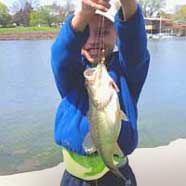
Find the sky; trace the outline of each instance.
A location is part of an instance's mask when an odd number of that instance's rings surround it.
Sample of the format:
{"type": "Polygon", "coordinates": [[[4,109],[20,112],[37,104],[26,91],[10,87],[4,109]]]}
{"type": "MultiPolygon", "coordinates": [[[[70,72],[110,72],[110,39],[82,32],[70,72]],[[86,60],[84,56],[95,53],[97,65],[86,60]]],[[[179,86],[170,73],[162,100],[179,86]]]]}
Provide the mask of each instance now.
{"type": "Polygon", "coordinates": [[[186,5],[186,0],[166,0],[166,5],[167,3],[166,9],[169,10],[173,10],[176,5],[184,5],[182,4],[186,5]]]}
{"type": "MultiPolygon", "coordinates": [[[[18,10],[23,6],[18,2],[22,1],[23,2],[27,0],[19,0],[21,1],[17,0],[0,0],[0,2],[4,3],[10,10],[10,13],[15,13],[13,9],[12,8],[13,4],[17,6],[13,6],[17,8],[15,9],[18,10]]],[[[66,1],[64,0],[31,0],[34,2],[37,2],[32,6],[34,7],[38,7],[38,5],[46,5],[49,4],[53,4],[51,3],[56,2],[58,4],[62,4],[66,1]],[[39,4],[38,3],[38,1],[39,1],[39,4]]],[[[66,0],[67,1],[69,0],[66,0]]]]}
{"type": "MultiPolygon", "coordinates": [[[[166,2],[167,5],[166,9],[170,10],[174,8],[176,6],[174,5],[179,5],[186,4],[186,0],[166,0],[167,4],[166,2]]],[[[42,3],[41,4],[45,5],[43,4],[52,4],[52,2],[61,2],[65,0],[38,0],[42,3]]],[[[5,3],[9,8],[15,1],[16,3],[16,0],[0,0],[0,2],[1,2],[5,3]]]]}
{"type": "MultiPolygon", "coordinates": [[[[65,0],[36,0],[34,1],[39,1],[40,3],[40,4],[44,5],[48,4],[52,4],[54,2],[58,2],[58,3],[63,1],[65,0]]],[[[0,2],[2,2],[8,6],[9,7],[10,7],[16,2],[18,2],[18,0],[0,0],[0,2]]]]}

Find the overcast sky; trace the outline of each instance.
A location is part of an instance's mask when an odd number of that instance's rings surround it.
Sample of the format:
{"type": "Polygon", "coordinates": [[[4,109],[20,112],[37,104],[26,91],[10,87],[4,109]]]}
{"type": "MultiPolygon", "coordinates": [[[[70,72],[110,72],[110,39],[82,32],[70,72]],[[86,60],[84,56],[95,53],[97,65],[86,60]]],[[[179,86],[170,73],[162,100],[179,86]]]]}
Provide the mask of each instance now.
{"type": "MultiPolygon", "coordinates": [[[[63,1],[65,0],[35,0],[37,1],[41,2],[39,3],[43,5],[48,4],[52,4],[53,2],[57,2],[58,3],[63,1]]],[[[2,2],[6,4],[8,6],[10,6],[14,3],[19,1],[17,0],[0,0],[0,2],[2,2]]]]}
{"type": "MultiPolygon", "coordinates": [[[[167,8],[170,9],[172,8],[176,5],[182,4],[186,4],[186,0],[166,0],[167,2],[167,8]]],[[[37,0],[40,1],[42,5],[47,4],[52,4],[53,1],[54,3],[54,1],[59,3],[65,0],[37,0]]],[[[0,2],[2,2],[6,4],[8,6],[10,6],[16,1],[18,0],[0,0],[0,2]]],[[[74,1],[76,0],[72,0],[74,1]]]]}
{"type": "Polygon", "coordinates": [[[174,7],[175,5],[179,5],[186,4],[186,0],[166,0],[167,4],[167,8],[171,8],[170,9],[174,7]]]}

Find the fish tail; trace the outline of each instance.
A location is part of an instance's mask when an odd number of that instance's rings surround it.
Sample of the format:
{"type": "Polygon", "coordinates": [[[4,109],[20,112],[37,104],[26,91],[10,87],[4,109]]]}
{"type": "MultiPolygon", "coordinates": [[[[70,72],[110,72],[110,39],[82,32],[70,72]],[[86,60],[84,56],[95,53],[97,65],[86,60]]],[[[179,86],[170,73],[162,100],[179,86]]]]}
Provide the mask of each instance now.
{"type": "Polygon", "coordinates": [[[109,168],[112,173],[119,178],[121,178],[125,183],[127,180],[127,179],[120,171],[114,164],[112,160],[111,162],[111,159],[107,159],[109,158],[105,159],[107,158],[103,159],[104,163],[107,167],[108,168],[109,168]]]}
{"type": "Polygon", "coordinates": [[[111,172],[116,176],[120,178],[125,182],[127,182],[127,178],[118,170],[120,169],[110,169],[111,172]]]}

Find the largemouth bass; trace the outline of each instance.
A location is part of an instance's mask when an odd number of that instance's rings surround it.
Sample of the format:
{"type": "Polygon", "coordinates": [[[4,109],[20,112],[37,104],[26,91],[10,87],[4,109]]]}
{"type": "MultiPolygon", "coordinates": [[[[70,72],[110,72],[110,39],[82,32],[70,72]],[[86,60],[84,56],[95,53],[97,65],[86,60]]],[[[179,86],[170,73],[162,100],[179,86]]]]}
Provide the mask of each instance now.
{"type": "Polygon", "coordinates": [[[84,147],[87,152],[90,153],[97,151],[101,157],[106,167],[107,167],[116,175],[122,178],[126,181],[126,178],[121,174],[119,170],[114,164],[113,158],[114,154],[121,154],[121,150],[120,150],[117,142],[119,135],[121,127],[121,120],[127,120],[127,116],[121,111],[119,101],[118,94],[119,90],[116,84],[109,75],[105,66],[104,63],[100,63],[94,68],[90,68],[84,71],[85,83],[87,90],[89,98],[89,105],[88,118],[90,125],[90,132],[85,139],[84,147]],[[92,140],[94,146],[90,146],[90,142],[92,140]]]}

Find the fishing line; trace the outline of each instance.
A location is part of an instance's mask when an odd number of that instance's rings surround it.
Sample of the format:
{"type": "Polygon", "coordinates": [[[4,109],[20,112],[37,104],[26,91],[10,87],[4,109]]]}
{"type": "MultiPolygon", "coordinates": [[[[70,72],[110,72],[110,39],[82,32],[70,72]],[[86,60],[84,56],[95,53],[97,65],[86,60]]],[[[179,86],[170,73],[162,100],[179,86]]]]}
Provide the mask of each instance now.
{"type": "Polygon", "coordinates": [[[102,22],[101,33],[101,37],[102,41],[101,39],[102,43],[102,46],[99,47],[101,47],[101,51],[100,51],[102,55],[101,58],[101,63],[104,63],[105,61],[105,44],[104,46],[105,38],[105,34],[104,36],[105,30],[105,18],[106,17],[102,16],[102,22]]]}
{"type": "Polygon", "coordinates": [[[124,3],[122,4],[123,14],[123,20],[126,21],[127,20],[126,15],[126,8],[124,3]]]}
{"type": "MultiPolygon", "coordinates": [[[[96,36],[94,44],[93,48],[94,47],[97,51],[98,49],[97,60],[98,58],[98,63],[103,62],[104,62],[104,57],[105,59],[104,53],[105,49],[104,46],[105,48],[104,43],[104,25],[105,19],[104,21],[104,16],[101,16],[101,14],[98,18],[98,26],[96,32],[96,36]]],[[[96,163],[97,157],[98,156],[100,155],[98,153],[95,153],[94,152],[93,157],[96,163]]],[[[99,186],[98,180],[95,180],[95,186],[99,186]]]]}
{"type": "MultiPolygon", "coordinates": [[[[103,16],[99,16],[98,19],[98,27],[95,41],[95,45],[94,48],[97,49],[98,49],[98,63],[105,63],[105,50],[106,52],[105,45],[105,28],[106,30],[105,25],[105,17],[103,16]]],[[[126,21],[126,17],[125,6],[124,3],[122,8],[123,10],[123,17],[124,21],[126,21]]],[[[99,186],[98,181],[97,179],[95,182],[95,185],[98,186],[99,186]]],[[[95,153],[94,156],[95,160],[96,158],[95,156],[97,156],[95,153]]],[[[121,184],[119,183],[118,183],[119,185],[121,184]]]]}
{"type": "Polygon", "coordinates": [[[104,16],[99,16],[98,21],[98,28],[97,33],[98,33],[97,35],[96,42],[98,50],[98,61],[99,63],[103,60],[101,59],[105,57],[104,56],[103,50],[105,50],[104,45],[104,20],[105,20],[104,16]]]}
{"type": "Polygon", "coordinates": [[[104,43],[104,31],[105,27],[104,29],[105,25],[105,17],[103,16],[100,17],[101,21],[101,25],[99,33],[100,31],[100,38],[99,36],[100,40],[99,43],[100,41],[99,50],[99,59],[100,63],[104,63],[104,56],[105,58],[104,53],[105,48],[104,43]]]}

